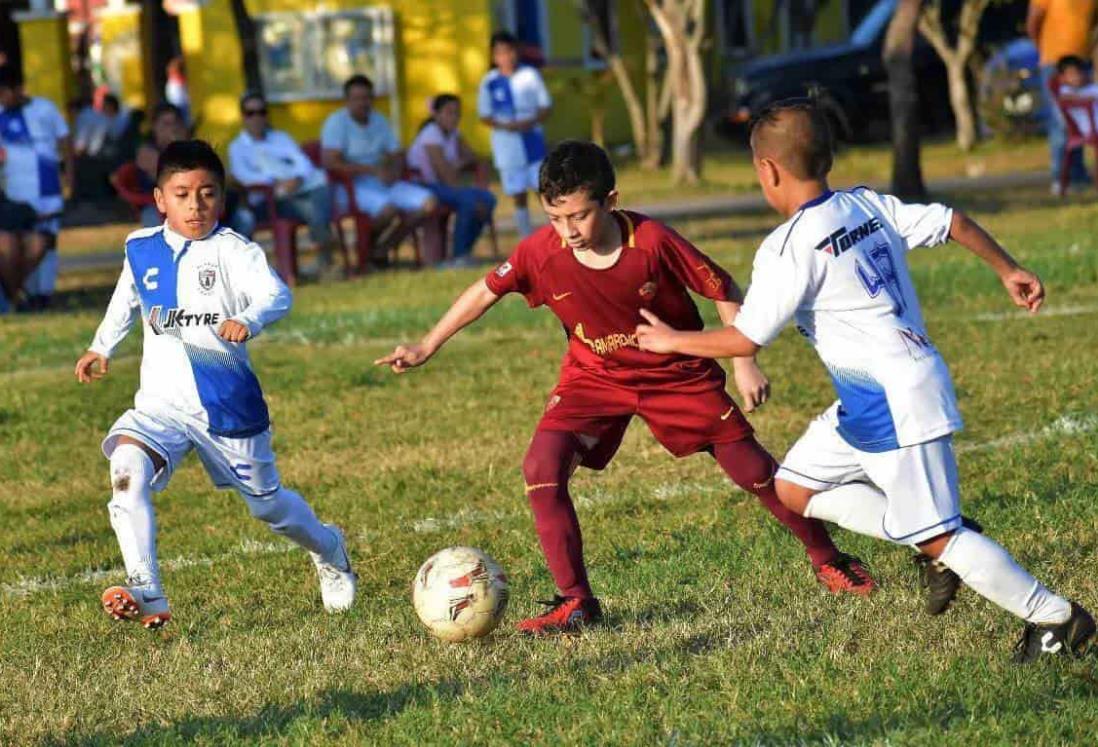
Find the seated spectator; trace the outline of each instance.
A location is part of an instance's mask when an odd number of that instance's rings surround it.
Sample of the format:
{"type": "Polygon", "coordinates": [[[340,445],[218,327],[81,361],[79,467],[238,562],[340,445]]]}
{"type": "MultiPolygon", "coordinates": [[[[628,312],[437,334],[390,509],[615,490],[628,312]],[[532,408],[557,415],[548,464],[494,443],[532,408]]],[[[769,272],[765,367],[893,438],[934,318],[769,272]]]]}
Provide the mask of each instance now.
{"type": "Polygon", "coordinates": [[[134,158],[136,147],[137,130],[136,121],[132,111],[122,106],[118,97],[112,93],[107,93],[102,97],[101,110],[108,123],[106,147],[108,156],[115,165],[134,158]]]}
{"type": "MultiPolygon", "coordinates": [[[[400,144],[388,120],[373,108],[374,87],[371,80],[363,75],[354,75],[344,83],[345,106],[329,116],[323,125],[321,139],[324,166],[334,172],[350,177],[353,181],[357,206],[373,218],[378,236],[385,235],[386,239],[374,241],[375,264],[386,265],[388,251],[436,207],[437,201],[427,188],[400,179],[403,167],[400,144]],[[392,230],[402,213],[404,220],[401,230],[392,230]]],[[[336,188],[334,197],[345,207],[347,199],[342,188],[336,188]]]]}
{"type": "MultiPolygon", "coordinates": [[[[316,167],[291,136],[284,132],[272,129],[269,124],[267,103],[260,93],[246,93],[240,103],[245,127],[229,146],[229,164],[232,177],[243,186],[261,185],[273,187],[276,214],[306,223],[319,252],[320,272],[324,273],[331,265],[333,238],[331,227],[331,195],[324,172],[316,167]]],[[[253,195],[252,212],[262,216],[267,209],[261,195],[253,195]]]]}
{"type": "Polygon", "coordinates": [[[76,156],[98,157],[103,149],[107,140],[110,122],[103,113],[95,108],[87,100],[76,100],[70,103],[70,111],[74,123],[73,147],[76,156]]]}
{"type": "MultiPolygon", "coordinates": [[[[1059,96],[1077,99],[1087,99],[1093,102],[1092,109],[1098,118],[1098,86],[1088,72],[1087,65],[1083,59],[1075,56],[1066,56],[1057,61],[1057,71],[1060,79],[1059,96]]],[[[1091,132],[1091,120],[1086,111],[1079,109],[1071,109],[1070,114],[1081,135],[1088,136],[1091,132]]]]}
{"type": "MultiPolygon", "coordinates": [[[[157,167],[160,153],[168,145],[179,140],[188,139],[191,135],[179,108],[170,103],[162,102],[153,110],[150,136],[137,148],[135,160],[142,177],[141,188],[151,195],[156,182],[157,167]]],[[[238,192],[230,189],[226,193],[225,215],[229,217],[225,224],[248,238],[254,233],[256,222],[253,214],[243,203],[238,192]]],[[[163,218],[154,204],[141,209],[141,222],[144,227],[160,226],[163,222],[163,218]]]]}
{"type": "Polygon", "coordinates": [[[487,190],[462,184],[461,172],[477,163],[477,157],[465,142],[458,130],[461,112],[459,99],[455,95],[446,93],[433,98],[431,108],[432,116],[420,130],[409,150],[408,157],[409,165],[440,202],[455,211],[452,260],[448,264],[458,266],[470,264],[472,251],[485,223],[491,215],[496,203],[494,195],[487,190]]]}

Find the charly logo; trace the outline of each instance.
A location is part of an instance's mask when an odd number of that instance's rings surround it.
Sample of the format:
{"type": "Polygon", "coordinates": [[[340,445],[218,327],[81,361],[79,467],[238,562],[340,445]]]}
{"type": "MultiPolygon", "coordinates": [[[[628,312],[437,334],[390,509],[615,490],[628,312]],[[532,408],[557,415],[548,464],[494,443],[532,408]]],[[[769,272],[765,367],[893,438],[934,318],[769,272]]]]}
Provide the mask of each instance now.
{"type": "Polygon", "coordinates": [[[217,275],[216,266],[212,264],[204,264],[198,268],[198,281],[201,292],[208,295],[212,293],[217,280],[217,275]]]}

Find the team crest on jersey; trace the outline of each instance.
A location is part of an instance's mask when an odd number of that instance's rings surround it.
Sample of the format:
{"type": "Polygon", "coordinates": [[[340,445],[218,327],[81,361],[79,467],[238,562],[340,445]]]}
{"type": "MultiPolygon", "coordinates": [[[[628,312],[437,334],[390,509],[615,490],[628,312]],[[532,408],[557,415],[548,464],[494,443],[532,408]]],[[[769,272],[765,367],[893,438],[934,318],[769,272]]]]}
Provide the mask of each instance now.
{"type": "Polygon", "coordinates": [[[211,264],[205,264],[200,267],[198,271],[198,281],[200,290],[205,294],[211,294],[216,283],[217,276],[216,267],[211,264]]]}
{"type": "Polygon", "coordinates": [[[649,281],[642,285],[638,292],[642,299],[651,300],[655,296],[657,289],[657,284],[653,281],[649,281]]]}

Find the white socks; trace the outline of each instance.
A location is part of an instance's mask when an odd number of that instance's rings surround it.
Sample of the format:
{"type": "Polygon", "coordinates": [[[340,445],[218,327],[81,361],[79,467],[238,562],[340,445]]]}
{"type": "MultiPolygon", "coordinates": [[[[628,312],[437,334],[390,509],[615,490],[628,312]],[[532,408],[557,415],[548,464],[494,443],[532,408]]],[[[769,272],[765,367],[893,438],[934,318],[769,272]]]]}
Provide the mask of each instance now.
{"type": "Polygon", "coordinates": [[[1039,624],[1055,624],[1064,622],[1070,617],[1071,609],[1068,601],[1052,593],[1024,569],[1018,565],[1005,549],[992,540],[976,532],[961,528],[952,537],[938,560],[958,574],[965,584],[994,603],[1028,622],[1039,624]]]}
{"type": "Polygon", "coordinates": [[[319,521],[309,504],[295,491],[283,487],[270,496],[259,497],[242,494],[246,501],[253,516],[267,523],[274,532],[284,536],[311,552],[318,554],[326,561],[338,565],[343,563],[342,557],[335,557],[338,553],[340,543],[336,534],[319,521]]]}
{"type": "Polygon", "coordinates": [[[883,522],[887,505],[887,497],[875,486],[867,483],[851,482],[817,494],[810,499],[804,513],[806,517],[830,522],[856,533],[891,542],[893,541],[884,533],[883,522]]]}
{"type": "Polygon", "coordinates": [[[155,473],[152,460],[141,448],[132,444],[123,444],[114,449],[110,459],[112,498],[108,505],[110,520],[120,547],[127,575],[137,585],[160,588],[159,569],[156,556],[156,523],[151,498],[151,486],[155,473]]]}
{"type": "Polygon", "coordinates": [[[516,208],[514,215],[515,225],[520,238],[524,238],[528,236],[533,232],[529,209],[525,208],[516,208]]]}

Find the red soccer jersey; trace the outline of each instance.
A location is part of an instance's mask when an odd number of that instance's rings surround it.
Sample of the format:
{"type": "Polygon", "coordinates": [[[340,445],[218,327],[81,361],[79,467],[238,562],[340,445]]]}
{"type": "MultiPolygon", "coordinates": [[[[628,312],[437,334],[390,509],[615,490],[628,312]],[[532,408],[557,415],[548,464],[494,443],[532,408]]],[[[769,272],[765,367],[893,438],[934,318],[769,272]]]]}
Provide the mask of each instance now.
{"type": "Polygon", "coordinates": [[[704,324],[687,288],[714,301],[729,300],[732,283],[730,275],[678,233],[656,220],[628,211],[615,211],[623,235],[623,249],[615,265],[605,269],[593,269],[581,264],[551,226],[543,227],[521,242],[509,259],[486,276],[487,287],[498,296],[511,292],[522,293],[531,307],[547,305],[563,323],[570,344],[564,363],[590,368],[657,368],[682,360],[685,356],[651,353],[639,349],[634,328],[643,320],[638,311],[646,307],[675,329],[701,330],[704,324]]]}

